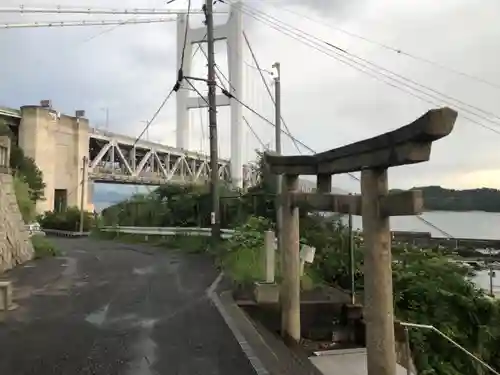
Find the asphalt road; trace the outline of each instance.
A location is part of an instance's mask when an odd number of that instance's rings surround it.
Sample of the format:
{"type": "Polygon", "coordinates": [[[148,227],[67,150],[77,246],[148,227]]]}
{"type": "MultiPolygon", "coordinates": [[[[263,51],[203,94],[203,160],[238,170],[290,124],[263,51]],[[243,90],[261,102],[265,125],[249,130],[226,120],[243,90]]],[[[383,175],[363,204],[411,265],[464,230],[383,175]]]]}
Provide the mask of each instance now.
{"type": "Polygon", "coordinates": [[[254,375],[253,369],[217,310],[206,295],[206,290],[218,276],[209,259],[199,255],[189,255],[152,249],[142,245],[129,245],[86,239],[54,239],[65,256],[33,262],[17,268],[6,275],[14,282],[16,310],[0,315],[0,375],[115,375],[161,375],[165,374],[188,375],[254,375]]]}

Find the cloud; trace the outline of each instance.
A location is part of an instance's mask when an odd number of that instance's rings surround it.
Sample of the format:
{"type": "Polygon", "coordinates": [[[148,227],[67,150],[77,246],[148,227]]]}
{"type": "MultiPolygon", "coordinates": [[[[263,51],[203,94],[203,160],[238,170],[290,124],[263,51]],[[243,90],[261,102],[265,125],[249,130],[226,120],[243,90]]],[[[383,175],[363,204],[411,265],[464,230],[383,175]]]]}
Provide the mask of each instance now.
{"type": "Polygon", "coordinates": [[[274,4],[278,6],[283,5],[292,5],[292,6],[304,9],[314,14],[323,16],[327,15],[336,19],[344,19],[358,12],[365,4],[366,0],[353,0],[349,1],[341,0],[310,0],[306,1],[298,0],[285,0],[281,1],[271,1],[265,3],[274,4]]]}
{"type": "MultiPolygon", "coordinates": [[[[274,61],[280,61],[282,68],[282,111],[287,124],[294,135],[315,150],[321,151],[378,134],[411,122],[430,108],[445,104],[443,100],[429,99],[437,102],[431,105],[380,81],[389,79],[378,74],[374,78],[354,68],[352,61],[335,59],[302,44],[249,15],[248,10],[257,9],[338,46],[355,55],[456,98],[465,103],[495,113],[500,97],[499,90],[438,68],[432,65],[344,33],[342,29],[381,43],[500,84],[498,66],[500,55],[495,47],[500,35],[500,28],[494,18],[500,10],[500,4],[492,1],[482,2],[481,8],[468,0],[410,0],[403,2],[396,0],[318,0],[305,2],[296,0],[266,1],[249,1],[244,20],[245,28],[261,66],[270,70],[274,61]]],[[[0,42],[4,56],[1,61],[0,104],[15,107],[49,98],[60,111],[71,113],[76,109],[85,109],[93,125],[103,126],[105,115],[103,108],[109,108],[111,130],[138,136],[144,125],[141,121],[149,119],[170,89],[176,77],[176,23],[161,24],[120,26],[109,32],[111,27],[0,30],[0,42]]],[[[497,151],[498,136],[469,121],[468,117],[493,127],[499,126],[460,110],[460,116],[452,135],[434,145],[430,162],[415,166],[395,168],[390,173],[391,187],[408,187],[431,184],[457,187],[484,186],[500,187],[496,167],[500,162],[500,155],[497,151]]],[[[273,119],[273,108],[247,51],[245,51],[245,89],[242,98],[267,118],[273,119]]],[[[171,145],[175,145],[175,101],[171,100],[150,130],[148,136],[171,145]]],[[[192,112],[192,149],[207,149],[208,124],[205,110],[192,112]]],[[[86,1],[89,7],[165,7],[163,1],[86,1]]],[[[229,156],[229,119],[227,107],[219,110],[220,149],[223,156],[229,156]]],[[[0,22],[25,22],[44,19],[82,19],[89,16],[29,15],[0,15],[0,22]]],[[[246,111],[246,116],[265,143],[272,143],[274,131],[268,124],[246,111]]],[[[242,148],[247,159],[259,144],[245,128],[247,138],[242,148]]],[[[344,190],[358,189],[359,183],[347,176],[334,178],[344,190]]],[[[216,61],[227,76],[224,43],[218,43],[216,61]]],[[[205,62],[198,52],[192,75],[206,75],[205,62]]],[[[284,137],[284,150],[288,153],[296,153],[292,143],[284,137]]],[[[193,7],[200,9],[202,1],[193,1],[193,7]]],[[[106,19],[127,17],[121,16],[98,16],[106,19]]],[[[181,8],[187,4],[179,0],[175,6],[181,8]]],[[[193,17],[193,24],[200,24],[200,17],[193,17]]],[[[216,9],[225,9],[224,5],[217,3],[216,9]]],[[[41,0],[25,5],[44,4],[41,0]]],[[[18,3],[10,0],[3,7],[18,3]]],[[[61,5],[73,5],[69,0],[61,5]]],[[[488,117],[500,123],[500,118],[488,117]]],[[[422,95],[413,88],[413,94],[422,95]]]]}

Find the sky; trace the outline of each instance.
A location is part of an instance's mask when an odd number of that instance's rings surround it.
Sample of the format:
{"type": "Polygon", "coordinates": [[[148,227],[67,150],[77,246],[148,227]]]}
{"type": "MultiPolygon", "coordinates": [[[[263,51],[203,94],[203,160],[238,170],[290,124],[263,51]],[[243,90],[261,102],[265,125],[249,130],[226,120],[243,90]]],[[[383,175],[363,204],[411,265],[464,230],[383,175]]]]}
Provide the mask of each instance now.
{"type": "MultiPolygon", "coordinates": [[[[281,63],[282,111],[285,121],[294,136],[317,151],[324,151],[385,132],[409,123],[430,109],[442,106],[452,97],[458,100],[459,117],[452,135],[434,143],[430,162],[417,165],[394,168],[389,171],[390,188],[408,188],[427,185],[439,185],[451,188],[500,187],[500,135],[471,122],[468,118],[500,131],[500,51],[498,47],[500,2],[492,0],[439,0],[246,0],[247,13],[256,9],[337,46],[358,57],[391,71],[446,95],[423,101],[381,81],[380,69],[374,78],[287,36],[253,17],[244,14],[244,28],[262,68],[269,70],[275,61],[281,63]],[[475,106],[488,112],[487,118],[474,116],[475,106]],[[480,78],[489,84],[453,73],[450,69],[480,78]],[[443,69],[408,55],[432,61],[448,69],[443,69]]],[[[1,60],[0,105],[12,107],[37,103],[42,99],[51,99],[54,107],[63,113],[72,113],[77,109],[84,109],[93,127],[105,128],[105,107],[109,112],[109,130],[130,135],[138,135],[171,88],[176,78],[176,22],[158,24],[41,29],[0,29],[1,60]]],[[[241,99],[268,119],[274,118],[272,105],[248,52],[244,50],[244,89],[241,99]]],[[[175,97],[168,103],[145,137],[175,146],[175,97]]],[[[105,8],[166,8],[165,1],[59,0],[56,4],[105,8]]],[[[40,15],[0,14],[0,22],[29,22],[47,20],[130,19],[130,16],[40,15]]],[[[207,151],[208,147],[208,126],[206,110],[191,112],[191,149],[207,151]]],[[[219,110],[219,145],[222,156],[229,157],[229,131],[228,108],[219,110]]],[[[264,143],[273,144],[273,129],[253,114],[245,114],[264,143]]],[[[56,6],[49,0],[3,0],[1,6],[56,6]]],[[[242,147],[245,160],[252,159],[259,144],[245,127],[246,139],[242,147]]],[[[348,191],[359,191],[359,182],[345,175],[334,176],[334,184],[348,191]]],[[[216,62],[227,75],[225,42],[216,44],[216,62]]],[[[197,53],[192,76],[206,76],[206,62],[197,53]]],[[[284,138],[284,153],[297,154],[291,141],[284,138]]],[[[168,8],[186,8],[187,1],[178,0],[168,8]]],[[[192,17],[192,26],[201,25],[201,17],[192,17]]],[[[215,10],[227,10],[225,5],[217,2],[215,10]]],[[[193,0],[193,8],[200,9],[201,0],[193,0]]],[[[225,15],[216,16],[216,24],[223,23],[225,15]]],[[[271,84],[273,78],[265,72],[265,79],[271,84]]],[[[413,89],[414,94],[424,96],[413,89]]]]}

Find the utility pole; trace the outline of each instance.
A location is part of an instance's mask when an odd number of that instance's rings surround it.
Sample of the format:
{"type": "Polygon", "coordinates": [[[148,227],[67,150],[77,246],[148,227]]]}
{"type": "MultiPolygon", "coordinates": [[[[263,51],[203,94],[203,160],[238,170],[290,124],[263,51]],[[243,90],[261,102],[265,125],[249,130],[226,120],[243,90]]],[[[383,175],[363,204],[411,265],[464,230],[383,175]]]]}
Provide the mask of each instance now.
{"type": "Polygon", "coordinates": [[[216,92],[214,46],[213,4],[212,0],[206,0],[204,7],[204,12],[206,17],[207,35],[208,75],[207,79],[208,89],[209,119],[210,158],[211,176],[211,198],[212,202],[211,223],[211,233],[213,245],[217,244],[220,239],[220,220],[219,193],[218,189],[219,185],[218,160],[218,147],[216,101],[216,92]]]}
{"type": "Polygon", "coordinates": [[[350,291],[351,303],[353,306],[356,302],[355,292],[356,294],[355,285],[355,257],[354,250],[353,227],[353,217],[352,213],[348,213],[348,232],[349,260],[349,264],[350,286],[350,291]]]}
{"type": "MultiPolygon", "coordinates": [[[[281,95],[280,72],[280,63],[276,62],[271,66],[277,70],[277,75],[274,79],[275,87],[275,150],[278,155],[281,155],[282,152],[281,147],[281,95]]],[[[282,206],[279,197],[282,191],[282,176],[277,174],[276,179],[276,209],[277,217],[276,219],[277,229],[278,249],[281,250],[281,246],[282,242],[281,240],[282,224],[282,206]]]]}
{"type": "Polygon", "coordinates": [[[489,267],[489,277],[490,295],[491,297],[495,297],[493,290],[493,284],[494,272],[492,264],[493,263],[492,258],[493,254],[492,253],[492,249],[490,249],[489,252],[490,252],[489,267]]]}
{"type": "Polygon", "coordinates": [[[79,233],[83,233],[84,227],[84,223],[85,203],[85,191],[87,184],[86,185],[87,179],[87,174],[88,160],[86,156],[83,157],[82,175],[81,192],[80,208],[80,212],[79,233]]]}
{"type": "MultiPolygon", "coordinates": [[[[281,276],[286,272],[285,267],[285,256],[283,246],[282,230],[283,220],[283,211],[281,199],[282,187],[282,175],[277,174],[276,177],[276,194],[275,198],[276,216],[276,228],[277,248],[280,259],[281,269],[281,276]]],[[[277,70],[277,74],[274,78],[275,90],[275,151],[279,156],[282,152],[281,147],[281,102],[280,69],[280,63],[276,62],[271,66],[277,70]]],[[[282,325],[281,329],[284,333],[286,330],[285,324],[286,320],[286,310],[283,306],[285,302],[283,298],[286,292],[284,287],[280,294],[282,298],[280,302],[282,306],[282,320],[281,318],[282,325]]]]}

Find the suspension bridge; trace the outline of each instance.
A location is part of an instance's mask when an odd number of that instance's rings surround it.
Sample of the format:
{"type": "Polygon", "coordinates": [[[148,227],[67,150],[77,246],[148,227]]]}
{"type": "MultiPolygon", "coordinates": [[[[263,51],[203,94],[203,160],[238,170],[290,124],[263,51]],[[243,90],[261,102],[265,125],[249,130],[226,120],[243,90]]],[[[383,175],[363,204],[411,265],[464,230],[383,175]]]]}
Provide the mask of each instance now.
{"type": "MultiPolygon", "coordinates": [[[[47,293],[50,302],[37,302],[23,311],[46,312],[60,307],[50,320],[47,333],[35,324],[48,324],[42,320],[7,331],[8,356],[14,358],[10,363],[40,372],[52,371],[50,360],[40,362],[41,353],[60,362],[66,372],[73,373],[83,368],[91,370],[93,360],[97,370],[123,373],[122,363],[130,362],[132,372],[173,371],[180,373],[213,372],[228,364],[227,373],[233,373],[235,368],[246,374],[250,363],[263,374],[264,367],[255,364],[255,356],[245,352],[253,361],[226,361],[227,357],[237,358],[230,351],[235,342],[211,314],[214,306],[220,309],[221,300],[213,297],[218,280],[207,289],[208,268],[185,259],[175,258],[176,254],[142,254],[138,247],[128,248],[135,251],[103,251],[82,239],[77,246],[82,248],[72,253],[74,245],[62,242],[69,250],[54,286],[36,278],[44,272],[35,273],[37,295],[47,293]],[[78,345],[68,345],[56,335],[47,334],[61,329],[61,323],[67,332],[74,332],[78,345]],[[64,290],[76,280],[83,293],[65,294],[64,290]],[[120,327],[120,337],[102,336],[113,330],[120,327]],[[18,350],[27,342],[34,343],[30,351],[18,350]],[[188,344],[173,342],[187,335],[188,344]],[[204,358],[200,352],[209,352],[211,359],[204,358]],[[195,305],[196,315],[189,312],[195,305]],[[99,351],[107,354],[100,359],[99,351]],[[207,303],[207,296],[212,299],[212,304],[207,303]],[[66,315],[60,320],[60,310],[66,315]],[[119,345],[111,341],[117,338],[119,345]],[[127,348],[126,353],[117,350],[127,348]]],[[[83,108],[70,114],[61,113],[50,100],[42,100],[36,105],[26,105],[19,108],[0,108],[0,117],[14,132],[19,146],[36,162],[44,176],[46,200],[39,202],[38,211],[52,210],[61,202],[69,206],[92,202],[92,183],[147,185],[172,184],[207,184],[211,172],[209,158],[202,148],[196,150],[192,141],[193,125],[191,113],[208,107],[207,98],[198,87],[192,71],[194,55],[204,52],[202,45],[206,40],[205,27],[191,28],[188,17],[201,12],[196,10],[138,9],[41,8],[31,7],[0,8],[0,13],[44,14],[123,15],[134,18],[123,20],[44,21],[0,24],[3,29],[39,28],[46,27],[121,26],[131,24],[177,22],[177,69],[184,74],[173,81],[172,88],[139,136],[99,129],[90,122],[83,108]],[[171,97],[176,99],[176,145],[153,141],[144,136],[171,97]]],[[[256,183],[256,176],[244,156],[246,126],[263,150],[268,147],[252,126],[249,114],[272,126],[276,125],[263,110],[249,105],[245,97],[245,69],[252,68],[271,98],[267,104],[275,105],[269,85],[243,28],[243,16],[249,17],[356,70],[434,106],[449,105],[458,110],[465,120],[496,133],[497,115],[407,78],[267,14],[247,4],[226,0],[221,3],[230,3],[227,21],[216,28],[215,39],[227,41],[228,78],[217,65],[217,107],[229,107],[230,153],[216,162],[220,179],[240,190],[256,183]],[[252,58],[250,64],[243,59],[245,43],[252,58]]],[[[292,135],[282,118],[285,135],[293,142],[299,152],[317,152],[292,135]]],[[[424,218],[418,219],[447,237],[451,236],[424,218]]],[[[455,70],[455,73],[491,86],[489,82],[455,70]]],[[[405,53],[413,58],[443,69],[434,62],[405,53]]],[[[408,324],[406,326],[437,330],[432,326],[408,324]]],[[[399,55],[401,50],[382,45],[399,55]]],[[[127,228],[134,232],[151,228],[127,228]]],[[[178,228],[162,228],[172,233],[178,228]]],[[[222,314],[229,327],[231,321],[222,314]]],[[[323,186],[323,193],[331,187],[323,186]]],[[[481,360],[468,353],[488,368],[481,360]]],[[[6,373],[15,373],[7,367],[6,373]]]]}
{"type": "MultiPolygon", "coordinates": [[[[39,203],[38,211],[52,210],[59,199],[70,205],[79,205],[83,196],[85,202],[92,203],[92,182],[145,185],[207,183],[210,171],[209,158],[202,145],[196,152],[193,139],[194,112],[206,109],[206,100],[191,74],[196,54],[206,54],[202,46],[206,39],[205,27],[190,28],[189,16],[201,15],[203,10],[141,9],[105,9],[82,7],[22,7],[0,7],[0,14],[57,15],[58,20],[49,20],[0,24],[3,29],[111,26],[106,32],[128,25],[177,22],[177,30],[175,59],[178,68],[182,67],[185,78],[164,101],[143,130],[148,129],[171,96],[176,99],[175,145],[144,139],[144,131],[138,137],[93,127],[82,109],[71,115],[60,114],[48,99],[35,106],[25,106],[19,109],[2,109],[0,114],[18,134],[18,142],[28,156],[32,156],[44,175],[46,186],[46,200],[39,203]],[[103,16],[115,16],[126,15],[127,19],[106,19],[60,20],[62,15],[103,16]]],[[[219,177],[236,188],[245,188],[255,183],[255,173],[243,155],[249,143],[245,141],[245,133],[254,137],[260,149],[268,147],[252,125],[256,120],[273,127],[273,95],[269,87],[269,72],[261,68],[244,29],[243,19],[249,19],[276,31],[333,59],[337,62],[433,106],[447,105],[459,111],[463,120],[496,133],[499,118],[496,114],[439,91],[370,61],[268,13],[253,5],[231,1],[222,1],[229,5],[229,10],[215,11],[227,19],[215,29],[215,39],[227,42],[227,78],[217,64],[217,83],[220,89],[217,98],[217,107],[229,107],[230,154],[218,161],[219,177]],[[244,94],[247,86],[256,86],[255,74],[261,86],[261,97],[270,94],[267,110],[248,105],[244,94]],[[251,62],[244,59],[245,45],[250,53],[251,62]],[[254,79],[248,80],[250,70],[254,73],[254,79]]],[[[337,31],[392,52],[493,88],[499,88],[495,83],[445,66],[433,61],[330,25],[325,25],[337,31]]],[[[316,151],[293,136],[283,120],[284,133],[300,153],[316,151]]],[[[303,181],[303,190],[310,190],[313,184],[303,181]]],[[[282,8],[287,12],[305,16],[286,8],[282,8]]],[[[419,218],[428,225],[434,225],[423,219],[419,218]]],[[[452,236],[441,230],[446,237],[452,236]]]]}
{"type": "MultiPolygon", "coordinates": [[[[18,109],[6,108],[0,109],[0,115],[14,131],[19,145],[27,155],[33,158],[43,174],[46,187],[45,200],[36,208],[41,212],[60,207],[61,201],[64,206],[78,206],[83,198],[90,207],[92,200],[92,182],[141,185],[180,184],[208,184],[211,169],[208,155],[201,151],[190,151],[190,144],[192,124],[191,110],[207,108],[207,100],[189,80],[183,80],[175,91],[177,106],[176,133],[176,145],[172,146],[144,139],[144,132],[139,136],[131,136],[93,127],[85,116],[85,110],[78,110],[73,114],[61,114],[50,100],[41,100],[39,105],[27,105],[18,109]],[[198,93],[197,97],[190,95],[194,90],[198,93]]],[[[217,107],[230,106],[230,129],[231,137],[229,158],[218,160],[218,170],[220,179],[236,188],[247,188],[256,183],[256,176],[253,168],[242,161],[244,147],[243,125],[251,126],[243,112],[245,105],[238,97],[244,90],[244,66],[256,68],[243,60],[243,42],[250,44],[243,30],[241,9],[236,5],[231,6],[226,23],[216,27],[216,40],[227,40],[229,78],[218,68],[218,85],[231,93],[233,99],[221,93],[217,97],[217,107]]],[[[174,18],[138,19],[127,21],[47,22],[4,24],[4,28],[83,26],[136,24],[155,22],[177,22],[177,61],[186,76],[190,75],[194,55],[200,51],[206,54],[202,46],[206,39],[204,28],[193,29],[188,26],[187,11],[134,10],[134,14],[176,15],[174,18]]],[[[11,9],[4,8],[1,12],[46,13],[70,13],[123,14],[129,11],[119,10],[40,9],[34,8],[11,9]]],[[[154,120],[165,104],[165,100],[151,120],[147,121],[146,130],[154,120]]],[[[268,122],[272,123],[247,105],[247,107],[268,122]]],[[[266,146],[261,142],[260,147],[266,146]]]]}

